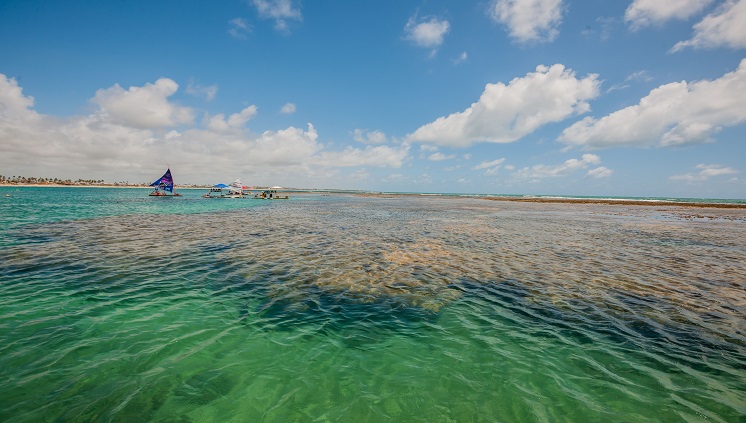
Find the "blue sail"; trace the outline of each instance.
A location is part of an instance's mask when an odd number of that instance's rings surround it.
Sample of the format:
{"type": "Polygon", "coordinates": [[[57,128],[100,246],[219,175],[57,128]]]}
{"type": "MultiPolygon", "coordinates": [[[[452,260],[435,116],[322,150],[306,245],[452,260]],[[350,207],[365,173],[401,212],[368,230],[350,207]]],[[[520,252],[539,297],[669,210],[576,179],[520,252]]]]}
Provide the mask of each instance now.
{"type": "Polygon", "coordinates": [[[173,193],[174,182],[169,168],[163,176],[151,184],[149,186],[154,186],[160,189],[168,192],[173,193]]]}

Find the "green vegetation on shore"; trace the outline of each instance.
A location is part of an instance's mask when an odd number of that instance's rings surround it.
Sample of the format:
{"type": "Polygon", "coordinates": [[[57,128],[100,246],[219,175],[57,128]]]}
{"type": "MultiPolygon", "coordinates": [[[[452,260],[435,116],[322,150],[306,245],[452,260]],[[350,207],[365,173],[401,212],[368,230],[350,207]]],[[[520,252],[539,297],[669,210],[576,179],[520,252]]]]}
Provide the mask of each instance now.
{"type": "Polygon", "coordinates": [[[36,177],[15,176],[7,177],[9,176],[0,175],[0,184],[13,184],[24,185],[28,184],[41,185],[59,185],[98,186],[105,186],[109,185],[116,186],[140,186],[143,184],[130,184],[127,182],[122,182],[108,183],[103,180],[85,179],[78,179],[74,181],[67,179],[36,177]]]}
{"type": "MultiPolygon", "coordinates": [[[[138,183],[130,183],[129,181],[107,182],[102,179],[79,179],[75,180],[55,178],[16,176],[10,176],[0,175],[0,185],[40,185],[63,186],[90,186],[113,187],[148,187],[149,183],[144,182],[138,183]]],[[[210,186],[206,185],[179,184],[180,187],[184,187],[206,188],[210,186]]]]}

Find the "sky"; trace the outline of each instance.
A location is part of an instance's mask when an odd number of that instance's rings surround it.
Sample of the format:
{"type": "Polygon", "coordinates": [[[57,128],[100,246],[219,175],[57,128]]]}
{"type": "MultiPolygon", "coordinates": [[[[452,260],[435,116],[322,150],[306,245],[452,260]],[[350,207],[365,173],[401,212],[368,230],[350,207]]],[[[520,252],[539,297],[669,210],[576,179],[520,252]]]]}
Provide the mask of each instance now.
{"type": "Polygon", "coordinates": [[[170,166],[177,184],[229,183],[239,177],[245,185],[403,192],[717,198],[746,199],[746,0],[513,0],[441,1],[247,0],[199,1],[181,0],[75,1],[5,0],[0,3],[0,175],[152,183],[170,166]]]}

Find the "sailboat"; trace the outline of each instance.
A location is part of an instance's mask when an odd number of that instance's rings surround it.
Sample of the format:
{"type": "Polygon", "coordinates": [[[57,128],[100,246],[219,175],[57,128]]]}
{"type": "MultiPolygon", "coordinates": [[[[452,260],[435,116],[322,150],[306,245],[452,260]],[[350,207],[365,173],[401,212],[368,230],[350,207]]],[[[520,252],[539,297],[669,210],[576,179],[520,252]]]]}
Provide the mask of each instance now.
{"type": "Polygon", "coordinates": [[[242,198],[243,196],[243,187],[242,183],[240,179],[236,179],[230,186],[228,189],[228,193],[230,198],[242,198]]]}
{"type": "Polygon", "coordinates": [[[151,196],[182,196],[179,194],[174,192],[174,184],[170,169],[169,167],[162,177],[157,180],[149,185],[156,188],[148,195],[151,196]]]}

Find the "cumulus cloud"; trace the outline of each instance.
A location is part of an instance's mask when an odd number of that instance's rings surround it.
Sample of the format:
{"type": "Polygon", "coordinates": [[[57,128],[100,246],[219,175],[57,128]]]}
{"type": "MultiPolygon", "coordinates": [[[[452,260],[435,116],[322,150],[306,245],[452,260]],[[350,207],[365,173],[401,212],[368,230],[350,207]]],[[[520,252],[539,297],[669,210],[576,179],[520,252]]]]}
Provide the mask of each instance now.
{"type": "Polygon", "coordinates": [[[253,155],[268,164],[283,165],[287,165],[296,164],[304,161],[322,151],[323,147],[318,141],[318,133],[310,122],[305,129],[292,127],[275,131],[266,131],[259,136],[256,140],[252,149],[253,155]]]}
{"type": "Polygon", "coordinates": [[[100,170],[105,167],[114,166],[131,166],[133,162],[127,162],[120,159],[122,155],[137,154],[144,147],[153,146],[153,130],[134,127],[126,127],[112,122],[109,115],[100,110],[88,116],[65,119],[60,119],[40,114],[33,110],[34,99],[23,95],[22,89],[15,80],[0,73],[0,169],[18,174],[25,171],[27,175],[39,175],[39,169],[49,172],[48,176],[64,177],[74,170],[85,169],[100,170]]]}
{"type": "Polygon", "coordinates": [[[559,165],[549,165],[541,164],[530,167],[525,167],[515,172],[513,176],[518,179],[533,180],[535,181],[548,178],[554,178],[566,176],[578,171],[586,168],[591,165],[598,165],[601,161],[599,156],[592,154],[583,154],[581,159],[570,159],[559,165]]]}
{"type": "Polygon", "coordinates": [[[400,168],[403,164],[407,156],[409,149],[409,145],[405,143],[398,146],[368,146],[363,149],[348,147],[341,151],[333,152],[323,152],[311,162],[321,165],[339,167],[362,166],[400,168]]]}
{"type": "Polygon", "coordinates": [[[141,87],[130,87],[127,91],[117,84],[107,89],[98,90],[92,102],[100,106],[101,112],[106,114],[112,121],[127,126],[144,129],[173,126],[179,124],[190,124],[193,120],[193,114],[190,108],[180,107],[167,100],[178,90],[178,84],[169,78],[160,78],[153,84],[149,83],[141,87]]]}
{"type": "Polygon", "coordinates": [[[746,1],[740,0],[728,0],[712,13],[708,15],[700,22],[694,25],[694,36],[690,40],[679,42],[672,48],[672,52],[676,52],[688,47],[697,49],[702,48],[728,47],[737,49],[746,47],[746,1]]]}
{"type": "Polygon", "coordinates": [[[562,0],[493,0],[489,7],[489,15],[495,21],[506,26],[509,34],[514,39],[523,43],[553,41],[559,33],[558,29],[562,19],[562,0]]]}
{"type": "Polygon", "coordinates": [[[16,119],[28,118],[32,116],[36,116],[36,113],[31,109],[34,105],[34,98],[30,96],[23,96],[22,89],[14,78],[7,78],[5,74],[0,74],[0,106],[0,118],[9,121],[16,119]]]}
{"type": "Polygon", "coordinates": [[[435,17],[426,17],[419,19],[413,17],[409,19],[404,28],[405,34],[405,38],[420,47],[427,48],[437,48],[443,43],[444,39],[450,28],[450,23],[446,20],[440,20],[435,17]]]}
{"type": "Polygon", "coordinates": [[[369,131],[361,129],[355,129],[352,134],[355,141],[360,142],[366,144],[382,144],[387,142],[388,140],[387,136],[382,132],[378,130],[373,131],[369,131]]]}
{"type": "Polygon", "coordinates": [[[124,90],[117,85],[112,88],[98,91],[92,102],[100,107],[87,115],[60,118],[37,113],[34,109],[34,99],[24,95],[16,80],[0,74],[0,169],[17,174],[33,176],[100,178],[112,181],[146,182],[162,171],[163,161],[166,157],[180,177],[179,182],[210,183],[239,175],[258,184],[287,184],[294,181],[328,183],[340,168],[357,166],[400,168],[407,159],[410,145],[403,143],[394,147],[384,146],[335,150],[320,142],[318,134],[311,123],[306,129],[292,127],[255,134],[243,126],[258,112],[253,104],[234,114],[208,116],[200,127],[182,125],[179,107],[170,103],[168,97],[174,92],[176,84],[167,79],[124,90]],[[148,118],[137,113],[138,107],[155,115],[148,118]]]}
{"type": "Polygon", "coordinates": [[[614,112],[600,119],[588,117],[565,129],[559,137],[560,141],[570,145],[598,148],[618,146],[671,146],[709,142],[711,136],[723,127],[736,125],[746,120],[746,98],[743,94],[746,81],[746,59],[743,59],[736,71],[728,73],[716,80],[706,80],[689,83],[685,81],[666,84],[654,89],[637,104],[614,112]]]}
{"type": "Polygon", "coordinates": [[[282,106],[280,112],[284,114],[292,114],[296,112],[296,105],[293,103],[286,103],[286,104],[282,106]]]}
{"type": "Polygon", "coordinates": [[[669,177],[669,179],[673,180],[689,182],[701,182],[717,176],[738,174],[740,172],[732,168],[714,164],[710,165],[700,164],[695,167],[702,170],[695,173],[688,173],[669,177]]]}
{"type": "Polygon", "coordinates": [[[507,143],[515,141],[546,124],[561,121],[571,116],[581,114],[591,110],[586,100],[594,98],[599,94],[600,83],[594,73],[578,80],[574,72],[558,63],[550,67],[538,66],[536,72],[528,73],[525,77],[513,79],[508,85],[501,83],[487,85],[479,100],[464,111],[455,113],[422,126],[406,137],[409,141],[424,142],[453,147],[466,147],[478,142],[507,143]]]}
{"type": "Polygon", "coordinates": [[[273,19],[275,22],[275,29],[281,32],[289,32],[288,20],[302,21],[302,15],[299,7],[294,6],[292,0],[253,0],[252,3],[255,6],[260,17],[266,19],[273,19]]]}
{"type": "Polygon", "coordinates": [[[257,108],[255,105],[251,105],[240,112],[232,114],[226,120],[223,114],[216,115],[209,118],[208,126],[211,130],[218,131],[225,131],[232,128],[241,128],[252,118],[257,114],[257,108]]]}
{"type": "Polygon", "coordinates": [[[629,25],[632,30],[637,30],[643,27],[647,26],[660,24],[671,19],[686,19],[701,12],[707,6],[714,0],[634,0],[626,10],[625,15],[625,22],[629,25]]]}
{"type": "Polygon", "coordinates": [[[252,29],[246,20],[242,18],[234,18],[229,21],[229,27],[228,32],[233,38],[240,39],[246,39],[248,34],[252,29]]]}

